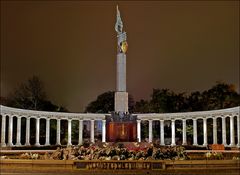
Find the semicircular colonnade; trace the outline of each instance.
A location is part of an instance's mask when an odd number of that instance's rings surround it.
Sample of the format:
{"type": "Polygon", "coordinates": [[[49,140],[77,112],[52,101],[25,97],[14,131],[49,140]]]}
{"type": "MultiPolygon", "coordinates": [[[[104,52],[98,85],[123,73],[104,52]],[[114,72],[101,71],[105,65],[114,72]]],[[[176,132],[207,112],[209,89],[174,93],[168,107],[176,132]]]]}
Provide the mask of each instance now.
{"type": "MultiPolygon", "coordinates": [[[[224,146],[235,147],[240,147],[240,124],[239,113],[240,107],[235,107],[231,108],[217,110],[193,112],[173,113],[156,113],[134,114],[137,115],[137,141],[140,142],[142,141],[153,142],[154,136],[153,131],[157,121],[159,124],[158,137],[160,145],[176,145],[176,137],[177,129],[181,130],[181,140],[180,145],[188,145],[187,127],[191,122],[192,130],[192,145],[199,146],[206,146],[209,144],[208,139],[209,128],[211,130],[212,140],[212,144],[223,144],[224,146]],[[141,132],[142,128],[142,123],[148,122],[148,139],[143,140],[141,132]],[[198,140],[200,128],[202,131],[203,143],[200,144],[198,140]],[[166,143],[165,135],[171,133],[170,138],[170,143],[166,143]],[[170,128],[169,131],[166,131],[166,125],[170,128]],[[176,123],[180,123],[179,127],[176,123]],[[221,138],[220,142],[218,138],[221,138]]],[[[90,142],[95,142],[96,138],[95,137],[96,122],[100,122],[101,132],[101,142],[106,142],[106,123],[105,116],[110,114],[84,113],[49,112],[44,111],[40,111],[21,109],[3,106],[1,104],[1,126],[1,147],[10,146],[8,147],[17,146],[26,146],[33,145],[38,146],[61,145],[61,121],[67,121],[67,145],[72,145],[72,124],[74,120],[78,122],[78,143],[80,146],[83,142],[83,136],[84,122],[88,122],[90,125],[90,142]],[[53,134],[50,130],[50,120],[56,122],[55,140],[54,143],[50,142],[50,135],[53,134]],[[44,134],[44,144],[40,144],[39,138],[44,134]],[[44,124],[44,128],[40,128],[40,123],[42,119],[46,120],[44,124]],[[31,143],[31,135],[35,135],[35,143],[31,143]],[[30,126],[34,123],[35,129],[33,131],[30,126]],[[22,120],[26,120],[23,126],[22,124],[22,120]],[[25,134],[21,134],[24,128],[25,134]]]]}

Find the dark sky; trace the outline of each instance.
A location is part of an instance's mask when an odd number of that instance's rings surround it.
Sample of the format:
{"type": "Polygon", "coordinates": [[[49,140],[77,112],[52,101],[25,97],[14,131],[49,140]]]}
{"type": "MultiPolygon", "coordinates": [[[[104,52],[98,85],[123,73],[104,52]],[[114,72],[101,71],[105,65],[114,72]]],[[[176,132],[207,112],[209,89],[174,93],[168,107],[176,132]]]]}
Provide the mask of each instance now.
{"type": "Polygon", "coordinates": [[[61,1],[41,1],[37,2],[25,1],[1,1],[1,96],[5,96],[20,84],[33,75],[37,75],[44,83],[46,92],[49,99],[57,104],[66,106],[72,112],[82,112],[88,103],[96,99],[97,95],[110,90],[115,90],[115,68],[117,40],[114,28],[116,17],[116,5],[119,5],[125,31],[127,32],[129,48],[127,54],[127,90],[137,101],[141,98],[148,99],[153,88],[168,88],[177,92],[203,91],[212,87],[216,81],[223,81],[227,83],[234,83],[239,92],[239,2],[219,1],[205,1],[201,2],[187,1],[168,2],[158,1],[133,1],[105,1],[101,2],[61,1]]]}

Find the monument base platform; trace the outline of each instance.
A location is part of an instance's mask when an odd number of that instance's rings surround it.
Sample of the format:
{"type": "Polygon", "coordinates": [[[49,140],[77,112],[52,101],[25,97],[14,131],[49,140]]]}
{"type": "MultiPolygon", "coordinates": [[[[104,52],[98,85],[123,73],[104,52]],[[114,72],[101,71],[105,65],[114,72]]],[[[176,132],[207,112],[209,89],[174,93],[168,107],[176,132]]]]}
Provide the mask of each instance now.
{"type": "Polygon", "coordinates": [[[137,129],[136,122],[109,122],[107,126],[107,142],[136,142],[137,140],[137,129]]]}

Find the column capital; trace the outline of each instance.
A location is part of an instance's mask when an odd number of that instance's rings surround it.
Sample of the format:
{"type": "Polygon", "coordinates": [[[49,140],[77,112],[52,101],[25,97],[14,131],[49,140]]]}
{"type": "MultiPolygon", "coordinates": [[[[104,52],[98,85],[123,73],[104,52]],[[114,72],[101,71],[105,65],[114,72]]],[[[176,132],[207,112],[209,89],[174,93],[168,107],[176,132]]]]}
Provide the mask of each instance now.
{"type": "Polygon", "coordinates": [[[227,116],[223,116],[225,115],[221,116],[222,119],[226,119],[227,116]]]}
{"type": "Polygon", "coordinates": [[[138,118],[137,123],[141,123],[141,120],[139,119],[138,118]]]}
{"type": "Polygon", "coordinates": [[[104,119],[101,121],[104,123],[106,123],[106,120],[104,119]]]}

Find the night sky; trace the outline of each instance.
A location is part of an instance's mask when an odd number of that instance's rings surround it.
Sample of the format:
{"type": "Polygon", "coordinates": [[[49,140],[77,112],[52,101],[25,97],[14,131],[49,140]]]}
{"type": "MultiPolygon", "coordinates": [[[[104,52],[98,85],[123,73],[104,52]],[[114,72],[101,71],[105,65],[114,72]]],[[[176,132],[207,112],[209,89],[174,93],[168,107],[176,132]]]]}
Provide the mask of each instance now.
{"type": "Polygon", "coordinates": [[[149,98],[153,88],[168,88],[176,92],[184,92],[201,91],[211,88],[218,81],[235,84],[239,93],[239,2],[218,1],[205,1],[201,2],[187,1],[168,2],[158,1],[147,2],[143,1],[115,1],[91,2],[72,1],[68,2],[46,1],[33,2],[29,1],[1,1],[1,96],[6,97],[13,89],[33,75],[38,75],[44,84],[48,99],[59,105],[63,105],[72,112],[82,112],[87,104],[95,99],[101,93],[115,90],[115,82],[117,43],[116,33],[114,29],[116,17],[116,7],[118,3],[124,26],[123,30],[127,32],[128,39],[127,66],[127,90],[136,100],[149,98]]]}

